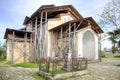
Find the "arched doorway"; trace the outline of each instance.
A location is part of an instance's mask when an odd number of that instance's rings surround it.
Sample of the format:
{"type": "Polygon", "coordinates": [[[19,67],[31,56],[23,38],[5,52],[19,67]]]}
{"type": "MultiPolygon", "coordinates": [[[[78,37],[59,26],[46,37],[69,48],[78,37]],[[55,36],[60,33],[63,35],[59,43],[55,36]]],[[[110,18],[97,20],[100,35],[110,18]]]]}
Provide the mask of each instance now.
{"type": "Polygon", "coordinates": [[[90,59],[95,59],[95,38],[92,32],[88,31],[86,31],[83,35],[83,57],[90,59]]]}

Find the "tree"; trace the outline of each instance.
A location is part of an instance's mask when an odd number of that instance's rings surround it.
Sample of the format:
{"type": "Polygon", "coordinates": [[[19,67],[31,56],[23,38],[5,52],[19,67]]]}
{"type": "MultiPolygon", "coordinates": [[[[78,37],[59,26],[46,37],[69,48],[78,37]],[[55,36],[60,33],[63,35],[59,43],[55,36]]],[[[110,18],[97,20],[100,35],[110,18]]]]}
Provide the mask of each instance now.
{"type": "Polygon", "coordinates": [[[113,45],[111,49],[112,53],[114,54],[115,53],[117,49],[115,45],[119,42],[120,36],[120,29],[116,29],[118,30],[114,30],[113,32],[108,32],[109,37],[110,35],[109,39],[113,45]]]}
{"type": "Polygon", "coordinates": [[[106,33],[106,29],[109,30],[110,30],[107,34],[109,35],[109,39],[113,45],[111,48],[111,50],[114,54],[115,53],[116,47],[115,45],[119,42],[117,41],[120,41],[120,0],[112,0],[112,1],[108,3],[100,15],[100,21],[99,22],[101,26],[102,24],[102,26],[105,30],[106,33]]]}
{"type": "Polygon", "coordinates": [[[5,59],[6,57],[6,44],[5,43],[3,44],[0,43],[0,58],[1,58],[5,59]]]}
{"type": "Polygon", "coordinates": [[[103,25],[104,23],[104,27],[108,27],[114,29],[119,29],[120,27],[120,0],[112,0],[112,1],[108,3],[108,4],[104,9],[101,15],[99,16],[101,17],[100,22],[102,22],[103,25]]]}
{"type": "Polygon", "coordinates": [[[117,50],[117,49],[114,44],[111,49],[111,50],[114,55],[117,50]]]}

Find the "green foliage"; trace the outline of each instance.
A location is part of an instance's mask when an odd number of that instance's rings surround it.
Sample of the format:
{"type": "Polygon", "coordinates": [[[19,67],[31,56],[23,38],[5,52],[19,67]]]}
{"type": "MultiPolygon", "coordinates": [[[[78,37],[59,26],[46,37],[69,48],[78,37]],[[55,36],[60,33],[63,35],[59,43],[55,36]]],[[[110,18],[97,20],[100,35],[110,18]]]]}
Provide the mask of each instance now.
{"type": "Polygon", "coordinates": [[[102,59],[107,60],[120,60],[120,54],[103,54],[107,57],[103,57],[102,59]]]}
{"type": "Polygon", "coordinates": [[[120,58],[120,54],[114,54],[115,59],[116,58],[120,58]]]}
{"type": "Polygon", "coordinates": [[[120,13],[119,15],[120,9],[120,0],[113,0],[107,4],[104,9],[100,15],[101,19],[100,20],[100,25],[101,25],[104,30],[105,28],[105,33],[107,29],[108,30],[111,30],[109,31],[114,30],[111,32],[106,33],[109,35],[109,39],[113,45],[113,47],[111,49],[113,53],[115,53],[115,49],[114,45],[116,45],[117,41],[120,40],[120,24],[119,26],[120,22],[120,13]]]}
{"type": "Polygon", "coordinates": [[[33,76],[36,80],[45,80],[45,78],[43,78],[43,77],[38,74],[40,73],[33,73],[32,77],[33,76]]]}
{"type": "Polygon", "coordinates": [[[0,57],[0,62],[2,62],[7,61],[5,59],[1,58],[0,57]]]}
{"type": "Polygon", "coordinates": [[[105,53],[101,53],[101,57],[106,57],[105,53]]]}
{"type": "Polygon", "coordinates": [[[113,54],[117,51],[117,49],[114,44],[111,49],[111,50],[113,54]]]}
{"type": "Polygon", "coordinates": [[[54,74],[58,74],[67,72],[69,72],[62,69],[56,69],[58,70],[50,71],[47,73],[54,74]]]}
{"type": "Polygon", "coordinates": [[[0,58],[5,59],[6,57],[6,44],[5,43],[3,44],[0,43],[0,58]]]}
{"type": "Polygon", "coordinates": [[[55,79],[58,80],[65,80],[62,78],[57,78],[59,79],[55,79]]]}
{"type": "Polygon", "coordinates": [[[30,68],[38,68],[40,66],[36,63],[20,63],[18,64],[13,64],[11,65],[15,67],[19,67],[30,68]]]}
{"type": "Polygon", "coordinates": [[[111,32],[106,33],[110,36],[109,39],[113,45],[114,44],[117,43],[117,39],[120,39],[120,29],[116,29],[111,32]]]}
{"type": "Polygon", "coordinates": [[[120,64],[116,65],[119,67],[120,67],[120,64]]]}
{"type": "Polygon", "coordinates": [[[112,53],[114,54],[117,50],[117,48],[115,46],[116,43],[118,43],[117,40],[120,39],[120,29],[117,29],[112,32],[108,32],[109,37],[110,35],[109,39],[113,45],[111,48],[112,53]]]}

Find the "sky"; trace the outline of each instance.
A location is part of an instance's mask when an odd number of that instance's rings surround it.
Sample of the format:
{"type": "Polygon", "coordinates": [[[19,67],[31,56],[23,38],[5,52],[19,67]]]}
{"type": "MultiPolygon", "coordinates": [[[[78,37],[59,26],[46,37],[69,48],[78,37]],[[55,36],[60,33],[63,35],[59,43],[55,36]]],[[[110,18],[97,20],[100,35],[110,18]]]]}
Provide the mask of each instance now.
{"type": "MultiPolygon", "coordinates": [[[[4,33],[7,27],[8,28],[19,29],[25,27],[22,25],[24,20],[25,16],[31,16],[33,12],[34,13],[41,5],[50,4],[55,4],[56,6],[65,5],[73,5],[83,17],[90,17],[90,16],[94,18],[96,21],[97,23],[99,20],[99,16],[97,15],[101,14],[101,13],[106,5],[108,5],[106,4],[112,0],[0,0],[0,30],[1,28],[0,33],[0,41],[4,41],[3,40],[4,33]]],[[[103,44],[103,47],[110,47],[111,46],[110,42],[106,41],[105,40],[103,44]],[[104,43],[107,43],[107,45],[105,44],[104,43]]]]}

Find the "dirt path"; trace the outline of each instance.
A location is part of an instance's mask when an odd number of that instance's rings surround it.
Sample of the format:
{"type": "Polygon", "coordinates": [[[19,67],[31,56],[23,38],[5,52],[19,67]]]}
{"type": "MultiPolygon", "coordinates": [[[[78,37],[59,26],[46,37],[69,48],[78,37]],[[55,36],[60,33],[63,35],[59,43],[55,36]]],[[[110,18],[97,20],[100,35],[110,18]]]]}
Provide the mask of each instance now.
{"type": "MultiPolygon", "coordinates": [[[[113,60],[109,60],[111,61],[106,61],[94,63],[88,65],[88,70],[87,68],[88,73],[89,74],[87,74],[77,77],[69,79],[66,80],[120,80],[120,67],[115,66],[118,64],[120,64],[120,59],[119,61],[113,60]]],[[[12,67],[8,65],[1,63],[0,64],[0,80],[36,80],[36,79],[32,77],[32,74],[38,71],[38,69],[23,68],[19,67],[12,67]]]]}
{"type": "Polygon", "coordinates": [[[80,77],[72,78],[67,80],[120,80],[120,67],[115,66],[118,64],[120,64],[120,59],[119,61],[115,60],[108,60],[110,61],[106,61],[95,63],[93,63],[88,65],[88,69],[86,70],[88,70],[88,74],[84,75],[80,77]]]}
{"type": "Polygon", "coordinates": [[[32,74],[36,72],[37,72],[38,69],[22,68],[20,67],[12,67],[8,65],[4,64],[0,64],[0,80],[36,80],[36,79],[32,77],[32,74]]]}

